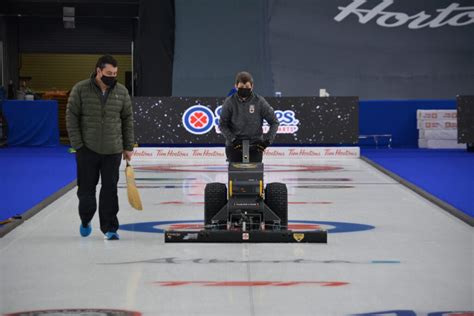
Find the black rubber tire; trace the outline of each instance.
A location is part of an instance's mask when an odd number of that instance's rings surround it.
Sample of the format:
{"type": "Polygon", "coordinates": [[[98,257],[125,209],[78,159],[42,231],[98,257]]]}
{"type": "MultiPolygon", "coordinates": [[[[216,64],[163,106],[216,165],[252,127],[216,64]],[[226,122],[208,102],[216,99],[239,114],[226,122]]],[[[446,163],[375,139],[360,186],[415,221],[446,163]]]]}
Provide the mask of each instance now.
{"type": "Polygon", "coordinates": [[[204,221],[207,228],[211,223],[212,218],[226,205],[227,201],[227,188],[225,184],[219,183],[208,183],[205,188],[204,197],[204,221]]]}
{"type": "Polygon", "coordinates": [[[288,225],[288,193],[287,189],[286,184],[282,183],[278,183],[270,183],[266,185],[265,192],[265,203],[281,220],[281,229],[287,229],[288,225]]]}

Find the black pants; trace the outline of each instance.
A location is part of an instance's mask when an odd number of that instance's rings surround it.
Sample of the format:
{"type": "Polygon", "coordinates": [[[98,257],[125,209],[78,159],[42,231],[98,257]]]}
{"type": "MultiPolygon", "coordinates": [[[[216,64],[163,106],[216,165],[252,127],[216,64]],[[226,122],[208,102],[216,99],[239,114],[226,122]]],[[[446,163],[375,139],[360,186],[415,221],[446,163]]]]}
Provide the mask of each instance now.
{"type": "MultiPolygon", "coordinates": [[[[242,162],[243,155],[242,150],[236,150],[231,146],[226,146],[226,151],[227,161],[230,162],[242,162]]],[[[250,159],[249,157],[250,162],[262,162],[263,155],[262,152],[261,152],[256,149],[251,149],[250,152],[250,159]]]]}
{"type": "Polygon", "coordinates": [[[79,213],[81,221],[84,226],[88,224],[92,219],[97,209],[96,194],[96,188],[100,175],[101,181],[101,188],[99,198],[99,208],[100,228],[103,233],[110,232],[116,232],[119,226],[117,215],[119,209],[117,191],[117,185],[119,178],[119,170],[122,154],[102,155],[95,152],[83,146],[76,152],[77,172],[77,180],[78,188],[77,195],[79,199],[79,213]]]}

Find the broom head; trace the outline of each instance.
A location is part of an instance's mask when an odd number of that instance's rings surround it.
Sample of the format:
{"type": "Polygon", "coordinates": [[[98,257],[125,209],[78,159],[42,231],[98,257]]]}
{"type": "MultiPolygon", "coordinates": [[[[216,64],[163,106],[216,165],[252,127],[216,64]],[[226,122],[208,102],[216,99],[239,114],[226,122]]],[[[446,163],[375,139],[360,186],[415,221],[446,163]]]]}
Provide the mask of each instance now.
{"type": "Polygon", "coordinates": [[[127,160],[127,165],[125,170],[127,186],[127,193],[129,202],[132,207],[137,210],[143,210],[142,204],[141,200],[140,195],[136,186],[135,180],[134,171],[132,167],[127,160]]]}

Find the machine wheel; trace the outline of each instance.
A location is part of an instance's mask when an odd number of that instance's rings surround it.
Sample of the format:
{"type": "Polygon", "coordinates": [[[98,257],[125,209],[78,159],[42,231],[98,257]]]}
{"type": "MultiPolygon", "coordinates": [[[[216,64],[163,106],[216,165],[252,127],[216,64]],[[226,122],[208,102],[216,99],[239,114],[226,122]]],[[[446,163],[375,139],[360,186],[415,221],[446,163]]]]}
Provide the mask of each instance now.
{"type": "Polygon", "coordinates": [[[212,218],[226,205],[227,201],[227,189],[225,184],[219,183],[208,183],[205,188],[204,199],[205,199],[204,204],[204,221],[207,228],[211,223],[212,218]]]}
{"type": "Polygon", "coordinates": [[[281,219],[281,223],[282,229],[287,229],[288,223],[288,194],[286,185],[283,183],[268,183],[265,189],[265,204],[281,219]]]}

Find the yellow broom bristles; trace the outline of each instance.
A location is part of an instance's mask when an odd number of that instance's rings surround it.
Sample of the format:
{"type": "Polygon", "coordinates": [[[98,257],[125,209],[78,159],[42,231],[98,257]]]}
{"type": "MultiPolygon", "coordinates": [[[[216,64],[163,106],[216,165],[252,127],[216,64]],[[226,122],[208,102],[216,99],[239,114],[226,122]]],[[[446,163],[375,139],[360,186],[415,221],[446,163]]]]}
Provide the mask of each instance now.
{"type": "Polygon", "coordinates": [[[133,168],[129,164],[127,161],[127,166],[125,170],[127,186],[127,193],[129,202],[132,207],[137,210],[143,210],[141,199],[138,190],[136,186],[134,172],[133,168]]]}

